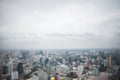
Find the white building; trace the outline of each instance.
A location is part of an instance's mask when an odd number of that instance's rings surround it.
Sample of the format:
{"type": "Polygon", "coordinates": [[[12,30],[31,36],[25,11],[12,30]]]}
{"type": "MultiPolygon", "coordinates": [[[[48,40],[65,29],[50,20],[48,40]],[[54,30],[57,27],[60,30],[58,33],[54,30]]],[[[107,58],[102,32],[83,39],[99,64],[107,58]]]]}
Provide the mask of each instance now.
{"type": "Polygon", "coordinates": [[[16,71],[12,72],[11,79],[12,80],[14,80],[18,79],[18,73],[19,72],[16,71]]]}
{"type": "Polygon", "coordinates": [[[82,74],[84,69],[84,66],[80,65],[82,66],[78,66],[78,74],[82,74]]]}
{"type": "Polygon", "coordinates": [[[75,67],[76,67],[76,62],[72,62],[72,66],[75,67]]]}
{"type": "Polygon", "coordinates": [[[39,77],[34,75],[32,78],[32,80],[39,80],[39,77]]]}

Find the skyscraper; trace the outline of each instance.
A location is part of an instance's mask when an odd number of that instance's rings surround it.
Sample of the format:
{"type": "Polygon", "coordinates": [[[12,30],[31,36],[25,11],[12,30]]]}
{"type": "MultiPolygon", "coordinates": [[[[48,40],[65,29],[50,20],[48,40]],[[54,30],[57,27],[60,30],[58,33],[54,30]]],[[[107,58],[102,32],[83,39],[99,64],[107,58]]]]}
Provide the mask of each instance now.
{"type": "Polygon", "coordinates": [[[18,66],[17,67],[18,74],[19,78],[23,78],[22,77],[24,71],[23,70],[23,63],[19,62],[18,66]]]}
{"type": "Polygon", "coordinates": [[[20,61],[17,68],[19,74],[22,74],[23,72],[23,65],[20,61]]]}
{"type": "Polygon", "coordinates": [[[108,56],[108,68],[111,68],[112,64],[112,59],[110,53],[108,56]]]}

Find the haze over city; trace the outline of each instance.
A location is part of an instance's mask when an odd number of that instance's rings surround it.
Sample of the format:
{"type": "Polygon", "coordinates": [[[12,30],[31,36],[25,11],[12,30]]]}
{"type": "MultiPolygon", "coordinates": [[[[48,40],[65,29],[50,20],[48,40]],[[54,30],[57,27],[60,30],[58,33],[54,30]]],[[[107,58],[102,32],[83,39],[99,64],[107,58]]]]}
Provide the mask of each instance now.
{"type": "Polygon", "coordinates": [[[0,80],[120,80],[120,0],[0,0],[0,80]]]}
{"type": "Polygon", "coordinates": [[[43,49],[65,49],[92,48],[120,48],[120,7],[119,5],[120,1],[118,0],[0,0],[0,48],[21,49],[38,49],[36,48],[43,49]]]}

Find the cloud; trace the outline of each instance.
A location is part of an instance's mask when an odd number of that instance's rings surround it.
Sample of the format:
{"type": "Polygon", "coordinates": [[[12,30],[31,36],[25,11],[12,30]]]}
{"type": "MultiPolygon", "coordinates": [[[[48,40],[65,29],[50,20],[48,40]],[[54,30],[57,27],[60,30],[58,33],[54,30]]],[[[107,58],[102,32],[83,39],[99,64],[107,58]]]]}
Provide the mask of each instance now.
{"type": "Polygon", "coordinates": [[[99,36],[92,33],[86,33],[82,34],[76,33],[49,33],[45,35],[48,37],[52,37],[54,39],[55,38],[59,38],[72,39],[88,39],[86,40],[92,39],[94,39],[99,36]]]}
{"type": "Polygon", "coordinates": [[[6,0],[7,1],[1,0],[0,3],[0,40],[2,45],[1,47],[6,46],[4,47],[13,48],[23,48],[21,47],[28,48],[26,47],[33,48],[80,48],[84,47],[92,48],[90,47],[98,48],[109,47],[107,48],[116,47],[120,47],[119,45],[120,37],[119,39],[120,23],[120,11],[119,0],[98,0],[100,1],[92,0],[63,0],[43,0],[22,0],[16,1],[10,0],[12,1],[6,0]]]}

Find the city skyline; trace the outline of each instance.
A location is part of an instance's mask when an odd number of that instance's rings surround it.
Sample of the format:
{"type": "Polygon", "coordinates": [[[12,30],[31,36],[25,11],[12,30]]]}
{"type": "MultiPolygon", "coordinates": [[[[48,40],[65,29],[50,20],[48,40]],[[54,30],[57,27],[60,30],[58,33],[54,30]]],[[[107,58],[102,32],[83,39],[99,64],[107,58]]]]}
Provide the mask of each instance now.
{"type": "Polygon", "coordinates": [[[90,48],[120,48],[120,7],[119,5],[120,1],[118,0],[102,0],[98,1],[94,0],[64,0],[44,0],[46,1],[38,0],[21,0],[17,1],[11,0],[1,0],[0,3],[0,44],[0,48],[27,49],[69,49],[90,48]]]}

